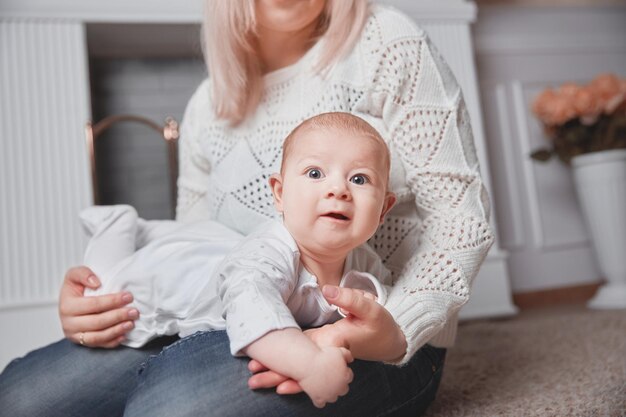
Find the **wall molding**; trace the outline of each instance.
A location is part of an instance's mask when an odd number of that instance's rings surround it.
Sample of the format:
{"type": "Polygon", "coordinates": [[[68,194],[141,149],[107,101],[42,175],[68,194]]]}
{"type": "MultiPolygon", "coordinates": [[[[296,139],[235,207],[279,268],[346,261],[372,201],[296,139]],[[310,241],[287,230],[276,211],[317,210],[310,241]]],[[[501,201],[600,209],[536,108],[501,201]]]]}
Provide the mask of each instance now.
{"type": "Polygon", "coordinates": [[[504,54],[523,55],[527,54],[538,55],[593,53],[616,53],[626,51],[626,40],[622,35],[623,22],[626,18],[626,7],[622,6],[564,8],[554,7],[537,7],[519,6],[515,7],[485,6],[478,9],[478,24],[474,28],[474,36],[477,54],[486,55],[495,54],[500,55],[504,54]],[[528,30],[529,26],[524,26],[521,22],[532,23],[532,31],[528,30]],[[558,21],[558,29],[554,26],[558,21]]]}
{"type": "Polygon", "coordinates": [[[419,23],[426,21],[429,23],[437,23],[437,21],[453,22],[457,21],[470,22],[476,21],[477,9],[476,5],[473,1],[459,0],[423,0],[419,1],[411,0],[382,0],[381,3],[389,4],[402,9],[405,13],[409,14],[419,23]]]}
{"type": "Polygon", "coordinates": [[[543,231],[541,227],[541,217],[539,208],[538,195],[536,185],[536,179],[533,168],[533,161],[528,157],[524,158],[525,155],[529,155],[531,151],[530,146],[530,137],[527,125],[528,115],[525,104],[523,94],[523,87],[520,81],[516,80],[511,83],[514,111],[519,137],[519,144],[522,157],[522,163],[523,175],[525,179],[525,196],[529,204],[533,242],[535,246],[541,247],[544,241],[543,231]]]}
{"type": "Polygon", "coordinates": [[[3,0],[0,4],[0,18],[39,19],[56,19],[64,21],[99,22],[123,22],[149,23],[160,22],[183,23],[199,23],[202,18],[202,0],[134,0],[130,1],[118,0],[101,1],[97,0],[3,0]]]}
{"type": "MultiPolygon", "coordinates": [[[[512,232],[513,242],[511,246],[516,247],[523,245],[523,233],[524,227],[520,211],[522,207],[520,194],[516,183],[510,176],[505,179],[511,192],[509,194],[511,202],[510,208],[513,212],[512,221],[512,232]]],[[[510,137],[513,131],[510,114],[506,111],[503,111],[498,114],[498,125],[501,137],[510,137]]],[[[498,108],[507,109],[507,104],[505,87],[501,82],[494,86],[496,106],[498,108]]],[[[502,144],[503,151],[502,155],[506,166],[514,166],[515,161],[514,156],[513,143],[505,140],[502,144]]]]}
{"type": "Polygon", "coordinates": [[[3,301],[0,305],[0,314],[4,311],[17,310],[39,307],[56,307],[58,304],[58,297],[50,298],[38,299],[30,299],[23,301],[15,301],[17,302],[9,301],[3,301]]]}
{"type": "Polygon", "coordinates": [[[547,38],[543,36],[510,36],[504,35],[498,38],[476,37],[476,51],[483,54],[530,54],[534,55],[541,54],[577,54],[581,52],[590,53],[615,52],[626,51],[626,43],[621,37],[608,35],[593,36],[574,34],[571,36],[555,36],[551,38],[547,38]]]}
{"type": "MultiPolygon", "coordinates": [[[[89,22],[120,22],[155,23],[160,22],[183,23],[199,23],[202,19],[203,0],[134,0],[130,1],[120,0],[110,0],[106,2],[91,0],[3,0],[0,6],[0,17],[7,18],[39,18],[69,20],[89,22]]],[[[460,0],[426,0],[420,1],[384,0],[380,2],[400,8],[404,11],[415,16],[418,21],[461,21],[470,22],[475,20],[477,10],[476,6],[472,1],[460,0]]]]}

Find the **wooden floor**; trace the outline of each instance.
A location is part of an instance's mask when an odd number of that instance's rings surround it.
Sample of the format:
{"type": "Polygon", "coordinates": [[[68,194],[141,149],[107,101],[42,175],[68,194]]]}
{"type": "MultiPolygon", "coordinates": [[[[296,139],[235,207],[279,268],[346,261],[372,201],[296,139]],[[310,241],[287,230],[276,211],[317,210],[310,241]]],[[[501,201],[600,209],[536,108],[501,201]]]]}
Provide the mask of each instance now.
{"type": "Polygon", "coordinates": [[[538,291],[513,294],[513,303],[522,310],[544,307],[573,304],[586,304],[596,293],[602,283],[596,283],[584,285],[567,287],[538,291]]]}

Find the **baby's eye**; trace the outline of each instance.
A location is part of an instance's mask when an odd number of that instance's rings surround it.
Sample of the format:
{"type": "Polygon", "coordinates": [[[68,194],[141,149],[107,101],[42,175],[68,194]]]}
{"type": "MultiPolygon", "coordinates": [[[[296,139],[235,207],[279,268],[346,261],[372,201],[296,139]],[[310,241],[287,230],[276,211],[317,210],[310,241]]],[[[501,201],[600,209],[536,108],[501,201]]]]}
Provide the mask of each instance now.
{"type": "Polygon", "coordinates": [[[323,177],[322,171],[316,168],[312,168],[306,171],[306,175],[308,178],[315,179],[319,179],[323,177]]]}
{"type": "Polygon", "coordinates": [[[363,185],[369,182],[369,180],[367,176],[361,174],[357,174],[350,178],[350,181],[355,184],[359,185],[363,185]]]}

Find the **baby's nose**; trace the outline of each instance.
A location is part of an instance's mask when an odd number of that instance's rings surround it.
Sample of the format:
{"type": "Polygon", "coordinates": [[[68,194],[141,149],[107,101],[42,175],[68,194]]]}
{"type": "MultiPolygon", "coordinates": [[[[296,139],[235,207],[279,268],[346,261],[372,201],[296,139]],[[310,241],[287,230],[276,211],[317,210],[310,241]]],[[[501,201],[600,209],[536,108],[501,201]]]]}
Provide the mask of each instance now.
{"type": "Polygon", "coordinates": [[[326,195],[328,199],[329,198],[347,199],[351,196],[348,188],[344,181],[337,181],[330,185],[326,195]]]}

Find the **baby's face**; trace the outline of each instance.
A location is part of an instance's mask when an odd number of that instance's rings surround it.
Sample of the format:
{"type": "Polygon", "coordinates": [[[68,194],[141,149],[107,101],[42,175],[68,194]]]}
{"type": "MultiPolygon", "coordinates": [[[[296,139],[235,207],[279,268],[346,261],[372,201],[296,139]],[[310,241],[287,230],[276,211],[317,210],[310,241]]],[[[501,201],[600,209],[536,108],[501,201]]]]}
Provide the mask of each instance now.
{"type": "Polygon", "coordinates": [[[368,136],[339,129],[307,129],[299,134],[292,145],[282,170],[282,177],[276,176],[271,182],[277,209],[283,213],[284,223],[300,247],[317,254],[346,252],[367,241],[375,232],[386,213],[395,201],[394,194],[387,192],[388,168],[383,156],[386,151],[383,144],[368,136]]]}

